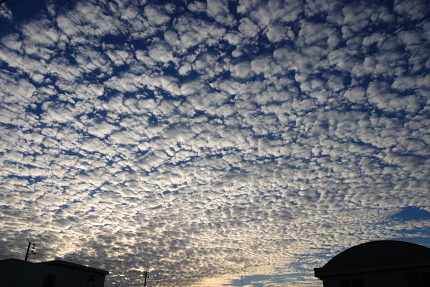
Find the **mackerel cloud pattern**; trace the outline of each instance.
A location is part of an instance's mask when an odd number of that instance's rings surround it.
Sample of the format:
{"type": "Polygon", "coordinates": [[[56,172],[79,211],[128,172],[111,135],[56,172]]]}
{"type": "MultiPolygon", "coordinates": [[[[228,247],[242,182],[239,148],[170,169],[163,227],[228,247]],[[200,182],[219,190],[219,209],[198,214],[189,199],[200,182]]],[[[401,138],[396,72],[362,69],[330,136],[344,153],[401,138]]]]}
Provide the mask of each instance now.
{"type": "Polygon", "coordinates": [[[430,157],[430,21],[428,1],[255,1],[202,1],[89,0],[66,3],[47,1],[26,17],[22,11],[28,3],[21,1],[0,12],[3,29],[0,33],[0,258],[23,258],[28,241],[36,242],[39,252],[30,261],[60,259],[110,270],[106,286],[142,286],[143,271],[150,270],[149,286],[241,286],[322,286],[313,276],[313,270],[344,249],[369,240],[400,239],[430,246],[430,157]]]}

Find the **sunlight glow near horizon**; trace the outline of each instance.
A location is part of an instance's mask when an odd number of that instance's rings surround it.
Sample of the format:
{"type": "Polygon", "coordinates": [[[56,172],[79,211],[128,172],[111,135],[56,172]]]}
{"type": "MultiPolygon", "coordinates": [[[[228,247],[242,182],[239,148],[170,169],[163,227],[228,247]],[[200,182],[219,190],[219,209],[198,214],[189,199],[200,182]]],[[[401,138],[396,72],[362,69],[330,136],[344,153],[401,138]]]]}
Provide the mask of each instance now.
{"type": "Polygon", "coordinates": [[[68,2],[50,0],[29,4],[23,0],[0,13],[0,98],[0,160],[0,259],[22,258],[28,241],[37,242],[39,251],[32,261],[61,259],[111,271],[104,286],[141,286],[141,271],[152,270],[148,286],[241,286],[254,287],[321,286],[321,282],[313,276],[313,268],[320,267],[336,254],[357,244],[372,240],[393,239],[405,240],[430,247],[430,202],[429,198],[430,146],[430,4],[426,1],[309,1],[288,0],[252,1],[168,1],[134,0],[118,1],[96,0],[68,2]]]}

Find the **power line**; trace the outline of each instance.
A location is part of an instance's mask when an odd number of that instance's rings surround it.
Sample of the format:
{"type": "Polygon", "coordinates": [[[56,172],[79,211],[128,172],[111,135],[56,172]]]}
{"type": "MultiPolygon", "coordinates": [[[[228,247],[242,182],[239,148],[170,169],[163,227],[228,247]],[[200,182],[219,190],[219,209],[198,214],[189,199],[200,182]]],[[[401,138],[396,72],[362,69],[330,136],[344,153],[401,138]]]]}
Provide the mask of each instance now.
{"type": "MultiPolygon", "coordinates": [[[[3,11],[15,4],[21,0],[18,0],[9,5],[4,8],[5,9],[0,10],[1,13],[3,11]]],[[[0,5],[6,2],[7,1],[9,0],[4,0],[0,2],[0,5]]]]}

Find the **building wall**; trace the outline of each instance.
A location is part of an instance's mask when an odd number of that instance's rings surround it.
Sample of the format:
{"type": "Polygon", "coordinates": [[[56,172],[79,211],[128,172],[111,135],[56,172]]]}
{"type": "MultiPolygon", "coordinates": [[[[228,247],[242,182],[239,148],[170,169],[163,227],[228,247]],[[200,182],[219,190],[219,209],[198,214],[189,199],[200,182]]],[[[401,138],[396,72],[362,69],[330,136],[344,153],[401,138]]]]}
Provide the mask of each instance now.
{"type": "Polygon", "coordinates": [[[63,265],[58,265],[54,266],[27,262],[20,260],[4,260],[0,262],[0,287],[80,287],[103,287],[104,285],[105,275],[95,272],[63,265]],[[50,276],[51,279],[55,278],[55,285],[45,285],[50,276]],[[93,284],[89,284],[89,276],[93,276],[94,280],[93,284]]]}
{"type": "Polygon", "coordinates": [[[430,268],[410,268],[402,270],[386,271],[372,272],[359,274],[354,274],[337,276],[327,277],[323,279],[323,287],[340,287],[340,280],[347,279],[355,279],[362,278],[363,287],[379,287],[383,286],[398,287],[410,287],[407,280],[406,274],[411,273],[430,272],[430,268]]]}
{"type": "Polygon", "coordinates": [[[54,287],[61,286],[64,278],[64,271],[59,269],[46,266],[23,261],[0,261],[0,287],[45,287],[45,281],[49,275],[54,275],[57,279],[57,283],[54,287]]]}
{"type": "Polygon", "coordinates": [[[92,276],[94,277],[94,282],[92,286],[93,287],[102,287],[104,286],[104,282],[105,276],[97,273],[87,271],[74,268],[71,268],[66,266],[57,267],[63,269],[64,271],[64,282],[62,286],[60,287],[74,287],[78,286],[87,287],[92,287],[88,285],[89,281],[89,277],[92,276]]]}

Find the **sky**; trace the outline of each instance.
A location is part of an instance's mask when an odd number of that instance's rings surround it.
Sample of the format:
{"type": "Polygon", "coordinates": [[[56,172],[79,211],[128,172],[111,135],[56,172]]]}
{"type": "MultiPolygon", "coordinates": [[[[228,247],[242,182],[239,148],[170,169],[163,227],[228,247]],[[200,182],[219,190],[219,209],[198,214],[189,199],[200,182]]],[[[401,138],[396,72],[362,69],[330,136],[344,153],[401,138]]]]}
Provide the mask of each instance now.
{"type": "Polygon", "coordinates": [[[37,254],[28,258],[33,262],[60,259],[110,271],[105,286],[142,286],[144,271],[150,271],[148,286],[188,286],[309,287],[323,285],[313,275],[313,268],[321,267],[336,254],[355,245],[373,240],[394,239],[430,246],[430,1],[251,0],[231,1],[212,0],[202,1],[103,0],[55,1],[8,0],[0,5],[0,257],[24,259],[28,242],[37,243],[37,254]]]}

